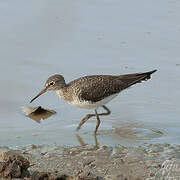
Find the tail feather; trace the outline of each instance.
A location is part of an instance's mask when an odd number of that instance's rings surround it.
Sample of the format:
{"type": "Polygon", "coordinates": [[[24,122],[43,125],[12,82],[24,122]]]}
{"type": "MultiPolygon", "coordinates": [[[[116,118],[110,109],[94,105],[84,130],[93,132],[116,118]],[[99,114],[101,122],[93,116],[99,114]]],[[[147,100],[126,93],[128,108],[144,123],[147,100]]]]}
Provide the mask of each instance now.
{"type": "Polygon", "coordinates": [[[119,77],[122,82],[124,82],[127,86],[127,88],[134,84],[138,83],[142,83],[140,82],[145,81],[151,78],[151,74],[152,74],[158,70],[154,70],[152,71],[147,72],[143,73],[139,73],[131,74],[120,75],[119,77]]]}

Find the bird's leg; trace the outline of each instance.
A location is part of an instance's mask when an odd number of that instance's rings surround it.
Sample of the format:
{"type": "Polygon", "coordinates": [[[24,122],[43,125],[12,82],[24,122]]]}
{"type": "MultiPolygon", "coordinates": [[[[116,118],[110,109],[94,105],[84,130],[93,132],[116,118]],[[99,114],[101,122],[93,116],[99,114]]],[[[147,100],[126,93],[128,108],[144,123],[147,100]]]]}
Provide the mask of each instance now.
{"type": "Polygon", "coordinates": [[[99,114],[97,115],[101,116],[106,115],[110,115],[111,113],[111,112],[105,105],[101,106],[108,112],[99,114]]]}
{"type": "Polygon", "coordinates": [[[97,120],[96,128],[95,129],[94,133],[96,136],[96,133],[100,124],[100,119],[96,109],[95,108],[95,113],[97,120]]]}
{"type": "MultiPolygon", "coordinates": [[[[87,114],[80,122],[77,128],[75,129],[78,130],[79,130],[84,123],[90,118],[94,116],[96,116],[96,114],[87,114]]],[[[108,115],[112,112],[104,105],[102,107],[108,112],[97,114],[100,116],[108,115]]]]}
{"type": "Polygon", "coordinates": [[[79,130],[84,123],[90,118],[96,115],[94,114],[87,114],[80,122],[77,128],[75,129],[78,130],[79,130]]]}
{"type": "Polygon", "coordinates": [[[98,140],[96,134],[94,134],[95,147],[98,148],[99,146],[98,140]]]}

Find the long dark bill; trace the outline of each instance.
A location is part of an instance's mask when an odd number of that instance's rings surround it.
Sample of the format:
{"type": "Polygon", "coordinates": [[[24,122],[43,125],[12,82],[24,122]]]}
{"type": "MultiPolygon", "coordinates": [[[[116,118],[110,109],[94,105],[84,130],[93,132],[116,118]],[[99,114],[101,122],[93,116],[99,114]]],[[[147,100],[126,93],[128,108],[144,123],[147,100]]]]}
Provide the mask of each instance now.
{"type": "Polygon", "coordinates": [[[45,89],[41,90],[39,94],[33,98],[30,102],[31,103],[37,98],[41,95],[45,93],[47,90],[47,88],[43,88],[45,89]]]}

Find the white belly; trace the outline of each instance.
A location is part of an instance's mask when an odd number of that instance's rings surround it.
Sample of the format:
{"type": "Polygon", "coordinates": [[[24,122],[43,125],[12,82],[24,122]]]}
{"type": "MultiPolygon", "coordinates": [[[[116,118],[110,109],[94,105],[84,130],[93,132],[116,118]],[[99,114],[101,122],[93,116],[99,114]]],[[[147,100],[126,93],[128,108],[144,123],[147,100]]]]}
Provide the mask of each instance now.
{"type": "Polygon", "coordinates": [[[67,102],[72,105],[80,108],[91,109],[97,109],[97,108],[102,106],[109,102],[110,101],[118,95],[118,93],[107,97],[102,100],[95,103],[93,103],[89,101],[80,101],[77,99],[71,102],[67,102]]]}

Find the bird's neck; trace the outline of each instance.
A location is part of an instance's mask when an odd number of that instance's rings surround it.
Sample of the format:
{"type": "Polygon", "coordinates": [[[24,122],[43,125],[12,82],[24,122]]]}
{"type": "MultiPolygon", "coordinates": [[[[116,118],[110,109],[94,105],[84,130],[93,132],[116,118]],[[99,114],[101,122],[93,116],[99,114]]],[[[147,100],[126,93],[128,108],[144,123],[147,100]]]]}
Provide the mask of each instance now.
{"type": "Polygon", "coordinates": [[[72,95],[68,93],[66,85],[65,87],[61,88],[58,90],[56,90],[57,95],[62,99],[68,102],[71,102],[73,98],[72,99],[72,95]]]}

